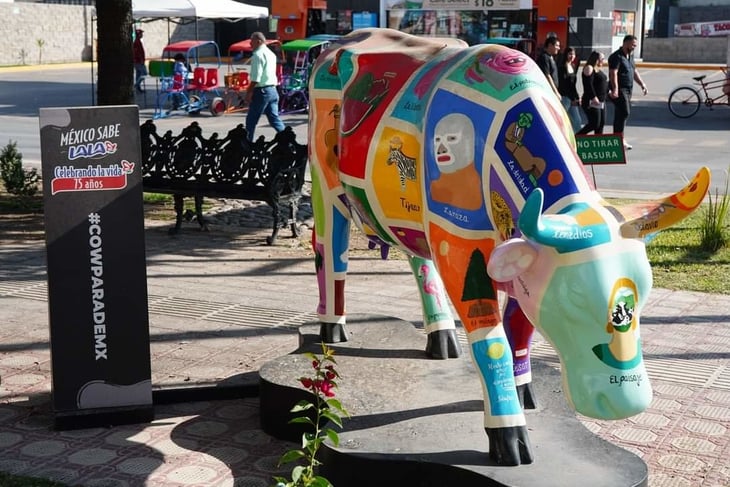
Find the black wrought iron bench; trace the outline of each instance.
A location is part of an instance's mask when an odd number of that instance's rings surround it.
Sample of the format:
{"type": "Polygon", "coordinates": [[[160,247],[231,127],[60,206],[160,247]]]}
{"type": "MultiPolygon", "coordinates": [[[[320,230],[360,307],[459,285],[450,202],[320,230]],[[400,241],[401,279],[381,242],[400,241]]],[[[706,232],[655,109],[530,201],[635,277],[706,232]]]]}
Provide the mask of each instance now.
{"type": "Polygon", "coordinates": [[[207,231],[207,225],[202,214],[203,197],[239,199],[266,202],[273,210],[273,232],[266,240],[272,246],[281,227],[290,226],[293,236],[299,236],[296,214],[302,194],[307,157],[307,146],[297,143],[295,133],[289,128],[279,133],[269,142],[262,136],[252,143],[248,141],[245,128],[240,124],[228,132],[225,138],[220,139],[215,132],[206,140],[198,123],[193,122],[175,137],[170,130],[162,136],[158,135],[154,124],[150,119],[140,126],[143,173],[143,191],[173,195],[177,221],[169,233],[176,233],[180,230],[184,217],[184,197],[195,197],[195,211],[200,228],[207,231]]]}

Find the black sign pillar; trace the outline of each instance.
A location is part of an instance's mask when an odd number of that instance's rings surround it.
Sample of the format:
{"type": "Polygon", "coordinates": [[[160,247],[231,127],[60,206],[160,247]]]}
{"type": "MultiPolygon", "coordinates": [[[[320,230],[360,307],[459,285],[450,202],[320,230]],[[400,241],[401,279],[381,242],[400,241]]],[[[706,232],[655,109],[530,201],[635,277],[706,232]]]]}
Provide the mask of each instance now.
{"type": "Polygon", "coordinates": [[[56,429],[63,429],[149,421],[153,418],[147,298],[139,122],[138,106],[115,106],[111,107],[45,108],[40,109],[41,146],[49,299],[50,342],[52,366],[52,393],[56,429]]]}

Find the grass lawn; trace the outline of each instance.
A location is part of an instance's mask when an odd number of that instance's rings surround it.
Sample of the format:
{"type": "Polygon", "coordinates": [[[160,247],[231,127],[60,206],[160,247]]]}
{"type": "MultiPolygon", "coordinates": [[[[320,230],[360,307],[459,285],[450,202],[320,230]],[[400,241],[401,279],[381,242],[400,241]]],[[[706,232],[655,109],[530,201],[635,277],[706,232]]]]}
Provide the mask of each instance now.
{"type": "Polygon", "coordinates": [[[713,253],[703,251],[700,247],[700,227],[705,209],[704,207],[681,222],[659,233],[647,245],[647,254],[653,270],[655,287],[670,289],[725,294],[730,294],[730,244],[713,253]]]}

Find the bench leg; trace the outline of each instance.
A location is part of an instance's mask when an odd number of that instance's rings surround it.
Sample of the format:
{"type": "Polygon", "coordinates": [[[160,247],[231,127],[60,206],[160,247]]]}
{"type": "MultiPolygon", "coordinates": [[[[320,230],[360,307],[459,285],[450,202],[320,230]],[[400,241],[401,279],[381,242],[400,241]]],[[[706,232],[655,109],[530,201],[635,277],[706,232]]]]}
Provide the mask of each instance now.
{"type": "Polygon", "coordinates": [[[184,204],[184,200],[183,196],[178,194],[173,194],[174,202],[174,207],[176,214],[176,221],[175,226],[169,229],[168,232],[171,235],[177,234],[181,228],[183,217],[184,204]]]}
{"type": "Polygon", "coordinates": [[[298,199],[290,201],[289,206],[289,218],[290,226],[292,233],[292,237],[297,238],[300,236],[299,226],[297,220],[297,215],[299,200],[298,199]]]}
{"type": "Polygon", "coordinates": [[[203,216],[203,212],[202,208],[203,204],[203,196],[195,194],[195,207],[196,215],[201,231],[209,231],[208,225],[203,216]]]}
{"type": "Polygon", "coordinates": [[[269,203],[272,208],[273,212],[273,230],[271,236],[267,237],[266,242],[267,240],[267,245],[273,245],[275,242],[278,235],[279,230],[280,226],[280,209],[278,203],[269,203]]]}

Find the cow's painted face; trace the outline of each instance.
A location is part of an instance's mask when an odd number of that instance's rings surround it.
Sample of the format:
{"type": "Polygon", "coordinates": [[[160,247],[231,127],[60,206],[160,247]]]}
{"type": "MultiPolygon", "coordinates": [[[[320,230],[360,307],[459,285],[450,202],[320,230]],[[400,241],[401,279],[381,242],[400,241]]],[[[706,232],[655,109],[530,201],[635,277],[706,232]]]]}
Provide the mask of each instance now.
{"type": "Polygon", "coordinates": [[[601,257],[578,263],[561,265],[555,268],[542,296],[535,296],[533,321],[555,347],[561,358],[566,395],[577,411],[591,417],[603,419],[620,419],[640,413],[650,404],[652,396],[651,388],[643,362],[639,326],[639,316],[651,288],[651,272],[642,241],[623,239],[610,248],[602,249],[601,257]]]}
{"type": "Polygon", "coordinates": [[[434,130],[434,149],[435,159],[440,171],[448,173],[461,169],[474,162],[474,146],[475,132],[473,124],[469,118],[462,114],[450,114],[441,119],[437,124],[434,130]]]}
{"type": "Polygon", "coordinates": [[[580,414],[601,419],[620,419],[640,413],[650,404],[652,395],[642,356],[639,328],[639,315],[651,288],[652,276],[643,241],[621,237],[616,230],[609,232],[610,218],[602,223],[593,218],[588,226],[570,220],[568,214],[550,215],[550,219],[541,217],[532,197],[527,201],[520,218],[520,231],[531,240],[513,239],[501,245],[493,252],[487,270],[495,280],[505,282],[511,278],[511,291],[527,317],[552,344],[560,357],[566,397],[580,414]],[[535,221],[529,224],[525,221],[535,217],[535,221]]]}

